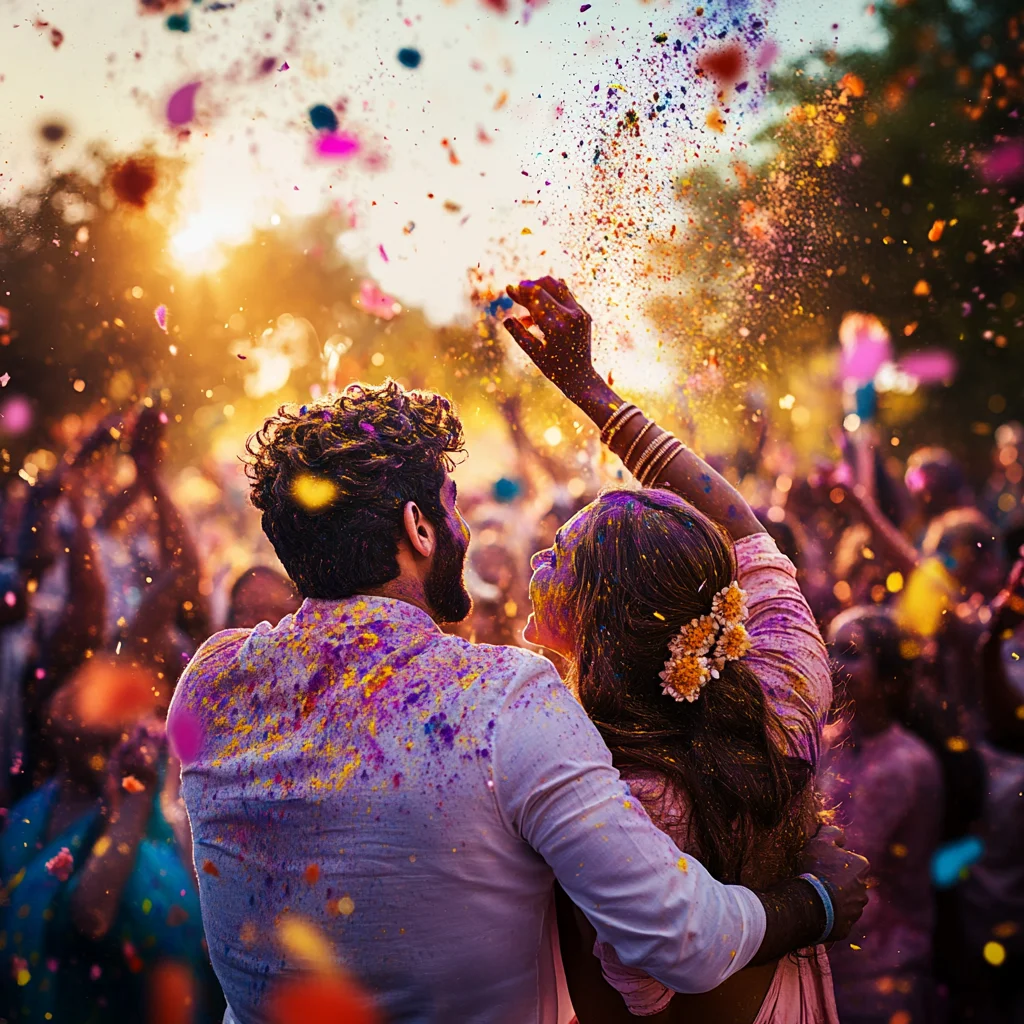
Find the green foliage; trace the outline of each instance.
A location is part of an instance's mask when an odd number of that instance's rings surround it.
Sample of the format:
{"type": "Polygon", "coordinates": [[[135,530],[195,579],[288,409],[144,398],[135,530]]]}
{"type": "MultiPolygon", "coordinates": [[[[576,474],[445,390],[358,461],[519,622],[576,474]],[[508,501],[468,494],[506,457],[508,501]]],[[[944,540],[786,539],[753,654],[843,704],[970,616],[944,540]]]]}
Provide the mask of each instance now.
{"type": "Polygon", "coordinates": [[[858,309],[877,314],[889,327],[898,351],[936,347],[952,351],[961,366],[954,384],[915,398],[912,418],[893,403],[886,413],[908,441],[941,441],[967,454],[986,445],[985,436],[1000,420],[1024,417],[1024,293],[1020,273],[1020,218],[1024,210],[1024,140],[1022,136],[1023,27],[1019,5],[1005,0],[972,3],[947,0],[909,0],[877,9],[888,43],[878,52],[821,53],[778,74],[774,91],[784,113],[764,135],[774,153],[752,172],[738,166],[725,182],[695,179],[685,191],[696,207],[700,231],[683,255],[683,265],[705,283],[719,277],[716,309],[727,311],[730,323],[765,332],[769,376],[803,358],[808,349],[833,347],[844,313],[858,309]]]}

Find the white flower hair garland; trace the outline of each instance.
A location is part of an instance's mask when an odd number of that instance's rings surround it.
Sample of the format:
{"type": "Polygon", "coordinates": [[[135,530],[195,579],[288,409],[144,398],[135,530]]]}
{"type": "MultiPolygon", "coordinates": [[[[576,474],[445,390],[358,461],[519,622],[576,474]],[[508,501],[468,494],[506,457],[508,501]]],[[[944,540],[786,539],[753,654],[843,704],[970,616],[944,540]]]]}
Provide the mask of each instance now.
{"type": "Polygon", "coordinates": [[[694,702],[700,695],[701,689],[711,678],[718,679],[725,663],[742,659],[752,647],[751,641],[744,624],[748,616],[745,593],[734,580],[713,597],[711,613],[694,619],[682,628],[669,644],[670,656],[660,674],[663,693],[678,701],[694,702]]]}

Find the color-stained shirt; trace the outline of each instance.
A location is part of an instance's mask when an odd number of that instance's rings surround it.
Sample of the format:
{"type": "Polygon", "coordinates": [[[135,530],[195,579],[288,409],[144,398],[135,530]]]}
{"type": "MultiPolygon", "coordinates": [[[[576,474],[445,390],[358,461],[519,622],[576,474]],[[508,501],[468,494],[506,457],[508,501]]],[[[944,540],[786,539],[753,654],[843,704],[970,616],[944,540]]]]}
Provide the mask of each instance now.
{"type": "Polygon", "coordinates": [[[226,1021],[253,1024],[267,1020],[268,991],[295,966],[283,922],[296,917],[314,926],[338,960],[374,993],[390,1022],[552,1022],[558,1014],[550,919],[555,878],[627,964],[639,965],[677,991],[707,991],[751,960],[763,937],[766,917],[750,890],[720,884],[653,825],[616,771],[599,733],[547,660],[520,649],[475,645],[441,632],[425,612],[398,600],[361,597],[340,601],[309,600],[277,625],[218,633],[198,651],[179,682],[167,728],[184,762],[182,790],[192,825],[205,931],[213,964],[229,1002],[226,1021]]]}

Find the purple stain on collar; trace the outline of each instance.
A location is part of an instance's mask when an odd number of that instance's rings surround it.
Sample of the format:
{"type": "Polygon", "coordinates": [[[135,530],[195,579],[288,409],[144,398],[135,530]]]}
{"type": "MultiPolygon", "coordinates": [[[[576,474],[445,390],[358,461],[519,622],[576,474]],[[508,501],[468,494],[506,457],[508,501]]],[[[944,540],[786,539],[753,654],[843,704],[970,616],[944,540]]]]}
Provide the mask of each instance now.
{"type": "Polygon", "coordinates": [[[367,421],[363,420],[359,424],[362,430],[368,433],[372,434],[376,432],[373,424],[367,421]]]}
{"type": "Polygon", "coordinates": [[[323,410],[322,414],[322,418],[324,422],[331,422],[333,417],[330,410],[323,410]]]}

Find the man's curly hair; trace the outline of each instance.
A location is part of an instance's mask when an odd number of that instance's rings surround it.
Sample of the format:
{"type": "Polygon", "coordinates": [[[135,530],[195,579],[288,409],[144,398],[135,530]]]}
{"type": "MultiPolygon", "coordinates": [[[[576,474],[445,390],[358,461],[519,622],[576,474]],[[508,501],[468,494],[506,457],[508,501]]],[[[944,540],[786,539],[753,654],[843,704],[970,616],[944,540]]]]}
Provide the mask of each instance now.
{"type": "Polygon", "coordinates": [[[446,516],[440,494],[446,473],[453,468],[452,454],[463,451],[463,427],[449,399],[431,392],[408,391],[389,377],[380,387],[356,382],[340,393],[300,408],[282,406],[246,443],[252,504],[262,512],[262,527],[289,575],[304,597],[342,599],[386,583],[399,575],[397,555],[404,503],[414,501],[434,527],[441,528],[446,516]]]}

